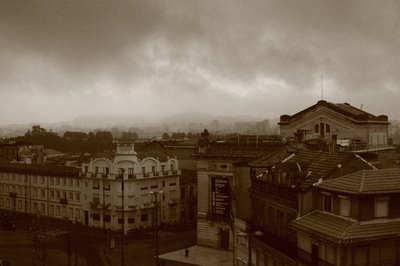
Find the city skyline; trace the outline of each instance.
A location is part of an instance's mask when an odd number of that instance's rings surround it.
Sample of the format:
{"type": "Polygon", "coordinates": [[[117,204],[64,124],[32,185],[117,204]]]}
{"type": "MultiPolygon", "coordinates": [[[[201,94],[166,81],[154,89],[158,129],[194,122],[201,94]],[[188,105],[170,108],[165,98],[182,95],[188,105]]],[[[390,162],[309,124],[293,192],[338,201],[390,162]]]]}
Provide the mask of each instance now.
{"type": "Polygon", "coordinates": [[[399,25],[400,4],[395,1],[376,2],[372,1],[327,2],[315,1],[283,3],[279,1],[254,1],[247,3],[236,1],[223,1],[215,3],[184,1],[133,1],[129,2],[85,1],[44,1],[26,2],[4,1],[0,10],[0,34],[2,41],[0,72],[0,125],[32,123],[51,123],[71,120],[79,116],[124,115],[163,117],[183,113],[202,113],[218,115],[248,115],[264,118],[273,118],[285,114],[293,114],[315,103],[322,98],[330,102],[348,103],[375,115],[386,114],[391,119],[399,119],[400,80],[398,63],[400,55],[396,45],[400,42],[399,25]]]}

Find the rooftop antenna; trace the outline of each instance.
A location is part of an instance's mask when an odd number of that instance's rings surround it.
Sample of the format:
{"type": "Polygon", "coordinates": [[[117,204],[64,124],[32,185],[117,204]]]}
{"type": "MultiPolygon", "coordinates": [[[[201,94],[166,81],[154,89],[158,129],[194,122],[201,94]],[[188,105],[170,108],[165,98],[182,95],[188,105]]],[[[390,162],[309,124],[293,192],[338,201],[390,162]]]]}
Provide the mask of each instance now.
{"type": "Polygon", "coordinates": [[[323,74],[321,74],[321,100],[323,100],[323,74]]]}

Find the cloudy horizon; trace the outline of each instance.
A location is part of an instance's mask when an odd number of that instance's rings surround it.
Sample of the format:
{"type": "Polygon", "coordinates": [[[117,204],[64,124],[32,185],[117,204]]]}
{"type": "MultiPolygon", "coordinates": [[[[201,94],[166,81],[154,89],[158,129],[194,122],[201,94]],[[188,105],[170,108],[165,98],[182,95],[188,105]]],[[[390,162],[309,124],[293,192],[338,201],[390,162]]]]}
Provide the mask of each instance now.
{"type": "Polygon", "coordinates": [[[0,67],[0,125],[36,122],[54,122],[71,120],[78,116],[104,115],[165,116],[188,112],[222,115],[249,115],[268,118],[295,113],[321,100],[321,75],[323,74],[323,99],[332,102],[345,102],[376,115],[385,114],[391,119],[399,119],[400,81],[400,2],[393,1],[209,1],[2,1],[0,11],[1,62],[0,67]]]}

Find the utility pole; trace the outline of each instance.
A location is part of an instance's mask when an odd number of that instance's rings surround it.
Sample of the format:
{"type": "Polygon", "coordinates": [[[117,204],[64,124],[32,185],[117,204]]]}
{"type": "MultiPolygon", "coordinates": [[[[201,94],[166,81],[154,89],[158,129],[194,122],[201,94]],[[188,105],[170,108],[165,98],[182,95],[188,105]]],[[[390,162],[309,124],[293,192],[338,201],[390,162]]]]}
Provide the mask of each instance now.
{"type": "Polygon", "coordinates": [[[124,256],[125,234],[124,221],[125,223],[124,216],[124,169],[121,169],[121,175],[122,181],[121,181],[122,199],[122,226],[121,224],[122,229],[121,231],[122,235],[122,239],[121,256],[121,265],[124,266],[124,256]]]}
{"type": "Polygon", "coordinates": [[[68,235],[67,240],[67,246],[68,262],[68,266],[71,266],[71,237],[70,220],[67,217],[67,230],[68,232],[67,237],[68,235]]]}
{"type": "Polygon", "coordinates": [[[158,233],[158,194],[160,194],[164,192],[162,191],[150,191],[149,193],[154,195],[155,201],[154,216],[154,220],[155,226],[154,224],[155,230],[155,236],[156,254],[156,266],[158,266],[160,265],[159,260],[159,252],[158,233]]]}

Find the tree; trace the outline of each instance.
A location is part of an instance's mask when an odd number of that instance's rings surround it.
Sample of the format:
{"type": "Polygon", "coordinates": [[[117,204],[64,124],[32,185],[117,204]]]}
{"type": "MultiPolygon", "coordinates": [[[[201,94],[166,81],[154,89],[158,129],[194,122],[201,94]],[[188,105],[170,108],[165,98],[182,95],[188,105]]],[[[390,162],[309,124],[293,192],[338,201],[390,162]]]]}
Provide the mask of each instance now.
{"type": "Polygon", "coordinates": [[[168,133],[164,132],[162,136],[163,141],[164,140],[166,140],[170,139],[170,135],[169,137],[168,133]]]}
{"type": "Polygon", "coordinates": [[[119,138],[123,141],[135,141],[133,140],[138,139],[138,136],[136,132],[124,131],[123,133],[122,131],[121,138],[119,138]]]}

